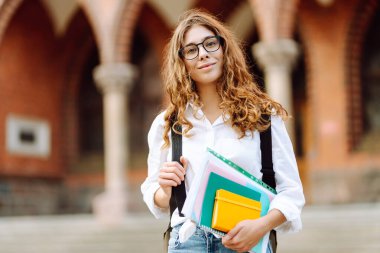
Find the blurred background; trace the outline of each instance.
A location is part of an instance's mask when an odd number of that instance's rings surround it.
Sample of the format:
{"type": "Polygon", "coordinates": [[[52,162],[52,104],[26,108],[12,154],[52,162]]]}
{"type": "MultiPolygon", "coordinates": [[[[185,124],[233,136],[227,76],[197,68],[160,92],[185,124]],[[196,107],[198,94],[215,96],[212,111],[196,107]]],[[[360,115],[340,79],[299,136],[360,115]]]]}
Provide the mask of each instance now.
{"type": "Polygon", "coordinates": [[[242,43],[251,70],[258,84],[285,107],[292,116],[287,125],[295,150],[307,202],[304,213],[304,231],[296,235],[279,237],[281,252],[380,252],[380,5],[378,0],[104,0],[0,0],[0,188],[0,252],[161,252],[161,234],[168,222],[154,220],[143,203],[140,187],[146,175],[147,133],[154,117],[165,108],[166,99],[160,75],[163,51],[180,14],[190,8],[202,8],[214,14],[227,24],[242,43]]]}

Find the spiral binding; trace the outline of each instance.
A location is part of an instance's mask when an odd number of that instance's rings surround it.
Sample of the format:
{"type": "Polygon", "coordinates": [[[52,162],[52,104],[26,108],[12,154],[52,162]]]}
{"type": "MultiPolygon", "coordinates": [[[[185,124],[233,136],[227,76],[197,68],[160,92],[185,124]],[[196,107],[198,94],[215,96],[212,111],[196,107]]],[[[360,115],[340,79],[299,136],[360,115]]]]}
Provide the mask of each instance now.
{"type": "Polygon", "coordinates": [[[210,148],[207,148],[208,152],[209,152],[222,161],[235,169],[239,172],[251,179],[265,188],[275,194],[277,194],[276,190],[271,187],[255,177],[239,166],[231,161],[227,159],[210,148]]]}
{"type": "Polygon", "coordinates": [[[199,225],[200,228],[205,231],[208,232],[219,235],[220,236],[222,237],[227,234],[225,233],[220,231],[209,227],[204,225],[199,225]]]}

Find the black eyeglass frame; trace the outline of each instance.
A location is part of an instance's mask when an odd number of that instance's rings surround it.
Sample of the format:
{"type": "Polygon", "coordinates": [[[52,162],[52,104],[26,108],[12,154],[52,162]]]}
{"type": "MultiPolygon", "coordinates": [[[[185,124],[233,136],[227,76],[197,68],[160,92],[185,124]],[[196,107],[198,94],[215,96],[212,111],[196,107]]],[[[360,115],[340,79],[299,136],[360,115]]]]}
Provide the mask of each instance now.
{"type": "Polygon", "coordinates": [[[206,50],[204,51],[210,52],[214,52],[218,50],[219,50],[220,46],[223,46],[224,44],[224,38],[219,35],[214,35],[216,36],[211,36],[204,39],[201,43],[195,44],[190,44],[186,46],[179,49],[178,52],[179,56],[184,59],[188,60],[192,60],[199,56],[199,45],[203,45],[201,46],[206,50]],[[197,53],[196,56],[190,59],[185,58],[183,52],[184,49],[189,46],[192,46],[195,45],[197,49],[197,53]],[[204,45],[204,42],[211,38],[217,38],[219,45],[217,49],[209,51],[209,49],[208,51],[204,45]]]}

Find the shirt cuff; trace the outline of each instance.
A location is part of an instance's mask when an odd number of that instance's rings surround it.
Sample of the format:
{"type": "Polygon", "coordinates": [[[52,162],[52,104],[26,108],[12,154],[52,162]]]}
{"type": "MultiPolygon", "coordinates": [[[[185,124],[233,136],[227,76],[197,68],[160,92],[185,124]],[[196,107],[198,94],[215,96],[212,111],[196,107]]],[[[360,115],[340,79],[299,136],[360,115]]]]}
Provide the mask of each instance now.
{"type": "Polygon", "coordinates": [[[300,215],[300,210],[295,206],[291,205],[288,203],[284,203],[284,201],[273,199],[273,200],[270,205],[269,211],[275,209],[279,210],[285,217],[287,221],[275,228],[276,231],[280,233],[294,233],[298,232],[303,229],[302,228],[302,223],[300,215]]]}
{"type": "Polygon", "coordinates": [[[155,193],[160,187],[158,183],[153,183],[146,191],[144,194],[144,201],[147,205],[150,211],[154,216],[154,217],[158,219],[165,218],[169,217],[169,208],[161,208],[155,205],[154,200],[154,195],[155,193]]]}

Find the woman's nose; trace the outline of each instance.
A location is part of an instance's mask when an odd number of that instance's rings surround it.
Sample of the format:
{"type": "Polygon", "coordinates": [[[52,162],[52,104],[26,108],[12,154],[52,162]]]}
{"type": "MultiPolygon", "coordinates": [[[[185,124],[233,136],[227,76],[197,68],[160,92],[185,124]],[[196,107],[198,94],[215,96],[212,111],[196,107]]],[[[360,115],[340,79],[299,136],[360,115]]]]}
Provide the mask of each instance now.
{"type": "Polygon", "coordinates": [[[202,45],[201,45],[198,47],[199,53],[198,57],[201,58],[206,57],[208,56],[208,52],[206,51],[202,45]]]}

